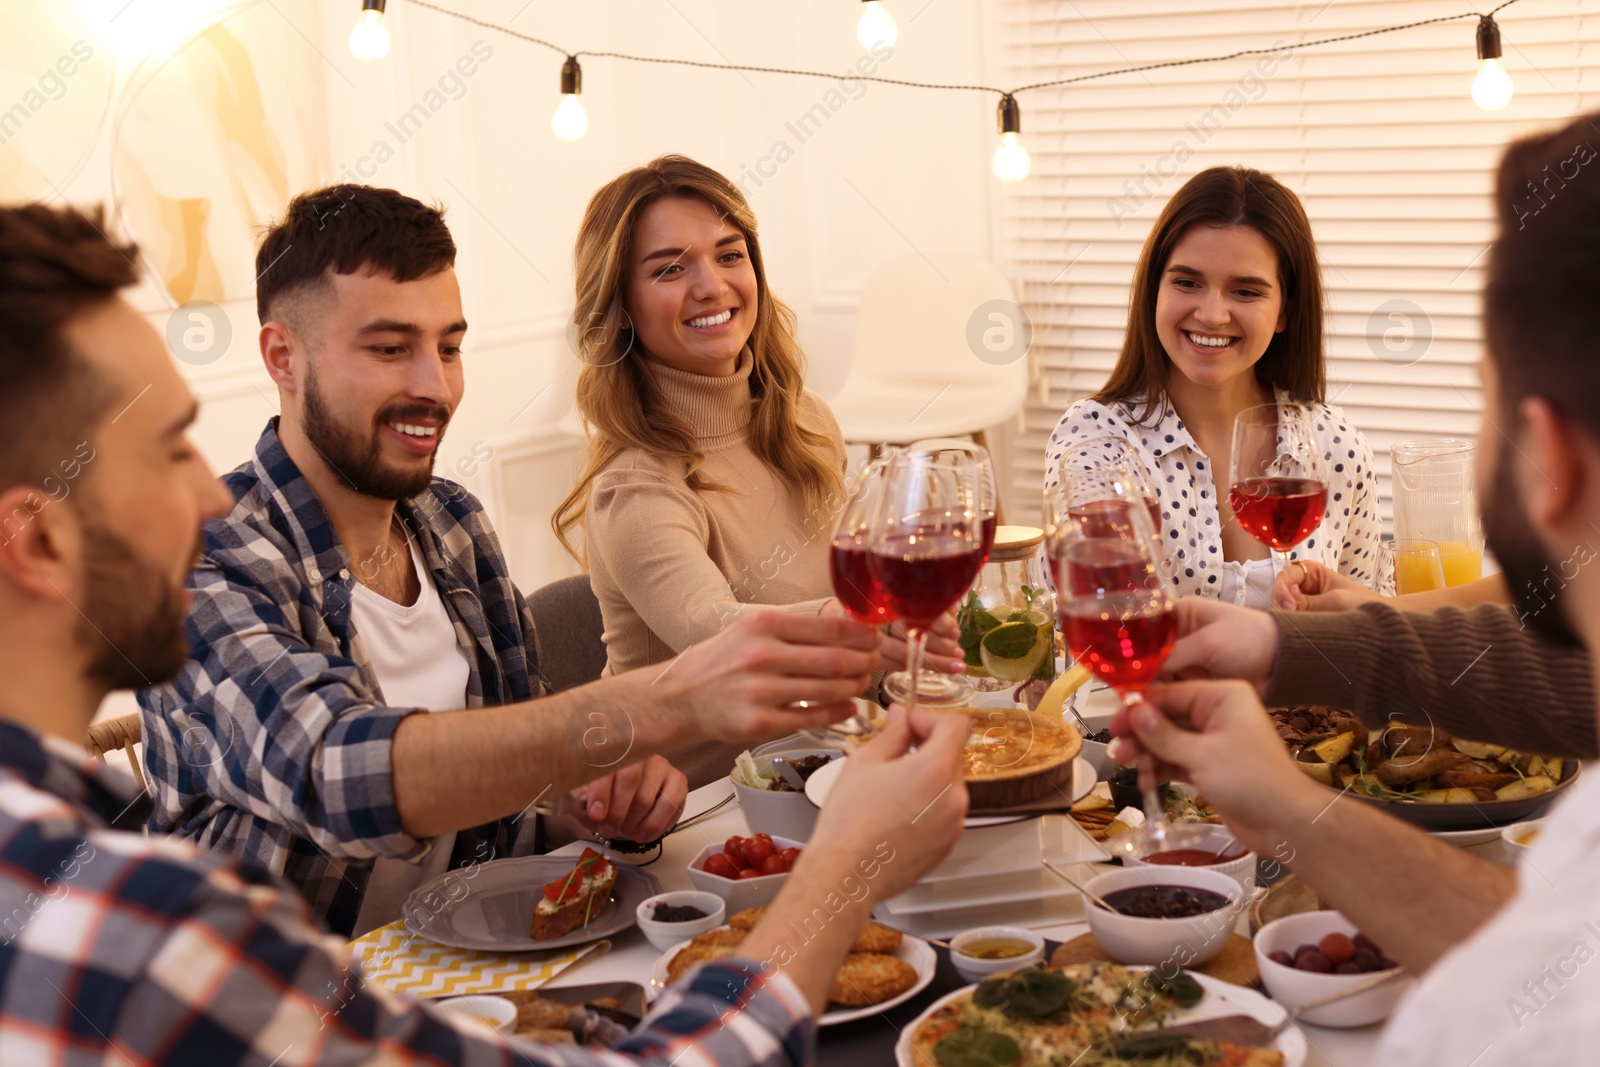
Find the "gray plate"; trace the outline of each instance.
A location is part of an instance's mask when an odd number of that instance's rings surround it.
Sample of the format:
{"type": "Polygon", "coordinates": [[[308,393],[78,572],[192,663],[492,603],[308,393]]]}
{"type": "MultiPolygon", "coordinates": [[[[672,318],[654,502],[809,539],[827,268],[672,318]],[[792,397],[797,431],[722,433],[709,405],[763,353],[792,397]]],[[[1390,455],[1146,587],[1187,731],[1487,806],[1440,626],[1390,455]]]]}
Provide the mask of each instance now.
{"type": "Polygon", "coordinates": [[[662,890],[654,875],[626,864],[616,864],[617,877],[612,900],[592,922],[562,937],[539,941],[529,935],[536,900],[542,886],[572,870],[578,858],[574,856],[534,856],[496,860],[467,869],[450,871],[414,890],[401,910],[409,932],[445,945],[490,952],[542,951],[587,943],[635,926],[637,905],[662,890]]]}

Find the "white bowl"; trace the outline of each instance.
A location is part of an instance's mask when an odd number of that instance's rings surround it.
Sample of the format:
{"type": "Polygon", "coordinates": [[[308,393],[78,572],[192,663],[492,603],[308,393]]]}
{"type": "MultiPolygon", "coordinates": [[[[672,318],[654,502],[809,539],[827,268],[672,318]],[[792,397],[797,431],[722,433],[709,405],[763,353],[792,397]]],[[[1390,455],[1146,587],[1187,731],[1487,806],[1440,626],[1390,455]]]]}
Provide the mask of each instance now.
{"type": "Polygon", "coordinates": [[[1030,967],[1043,959],[1044,941],[1037,933],[1022,927],[995,925],[970,929],[950,939],[951,961],[958,973],[969,982],[977,982],[993,974],[1030,967]],[[962,949],[976,940],[1002,937],[1026,942],[1032,946],[1031,951],[1018,956],[1001,959],[989,959],[966,955],[962,949]]]}
{"type": "Polygon", "coordinates": [[[517,1009],[510,1001],[500,996],[488,995],[469,995],[434,1001],[433,1006],[453,1017],[470,1019],[490,1028],[508,1033],[517,1018],[517,1009]]]}
{"type": "MultiPolygon", "coordinates": [[[[752,879],[728,879],[702,869],[705,861],[710,855],[722,853],[724,846],[721,841],[705,846],[691,861],[688,870],[689,878],[696,888],[716,895],[724,901],[728,915],[770,903],[775,897],[789,876],[787,873],[763,876],[752,879]]],[[[773,843],[777,848],[802,847],[803,842],[773,835],[773,843]]]]}
{"type": "MultiPolygon", "coordinates": [[[[1231,855],[1243,848],[1232,832],[1222,825],[1209,823],[1175,823],[1168,826],[1166,841],[1161,846],[1163,850],[1200,849],[1212,852],[1225,849],[1225,854],[1231,855]]],[[[1139,832],[1114,837],[1108,844],[1109,849],[1131,867],[1157,867],[1167,870],[1174,870],[1174,865],[1152,864],[1145,862],[1142,856],[1149,854],[1147,843],[1139,832]]],[[[1204,869],[1221,872],[1235,879],[1247,896],[1255,890],[1257,855],[1247,849],[1242,856],[1225,863],[1207,865],[1204,869]]]]}
{"type": "MultiPolygon", "coordinates": [[[[1359,930],[1338,911],[1318,911],[1290,915],[1266,924],[1255,934],[1254,947],[1260,973],[1269,995],[1288,1009],[1317,1000],[1371,979],[1381,972],[1348,975],[1307,972],[1275,962],[1268,957],[1272,951],[1284,951],[1291,955],[1300,944],[1315,944],[1328,933],[1339,932],[1353,936],[1359,930]]],[[[1370,1025],[1386,1018],[1401,998],[1415,983],[1415,978],[1408,978],[1307,1012],[1299,1018],[1310,1024],[1339,1028],[1352,1028],[1370,1025]]]]}
{"type": "Polygon", "coordinates": [[[661,893],[640,902],[636,910],[636,920],[639,927],[653,946],[664,951],[683,941],[723,925],[727,913],[724,900],[715,894],[698,890],[684,890],[661,893]],[[707,913],[704,918],[679,922],[660,922],[652,917],[657,904],[695,907],[707,913]]]}
{"type": "Polygon", "coordinates": [[[1533,846],[1535,842],[1521,840],[1528,835],[1541,832],[1549,820],[1542,818],[1515,823],[1502,828],[1500,832],[1503,850],[1514,861],[1519,861],[1533,846]]]}
{"type": "MultiPolygon", "coordinates": [[[[775,838],[779,836],[802,842],[808,841],[820,811],[803,792],[783,792],[759,789],[744,785],[729,775],[750,833],[767,833],[775,838]]],[[[842,750],[812,748],[792,750],[753,757],[760,772],[769,772],[776,758],[792,759],[812,755],[827,755],[834,759],[843,758],[842,750]]]]}
{"type": "Polygon", "coordinates": [[[1233,933],[1248,898],[1234,878],[1212,869],[1175,866],[1142,866],[1110,871],[1085,882],[1087,888],[1101,897],[1118,890],[1151,885],[1174,885],[1209,890],[1226,898],[1229,902],[1220,909],[1185,918],[1140,918],[1109,911],[1085,899],[1085,918],[1100,947],[1116,962],[1133,965],[1172,965],[1187,967],[1206,962],[1218,954],[1233,933]]]}

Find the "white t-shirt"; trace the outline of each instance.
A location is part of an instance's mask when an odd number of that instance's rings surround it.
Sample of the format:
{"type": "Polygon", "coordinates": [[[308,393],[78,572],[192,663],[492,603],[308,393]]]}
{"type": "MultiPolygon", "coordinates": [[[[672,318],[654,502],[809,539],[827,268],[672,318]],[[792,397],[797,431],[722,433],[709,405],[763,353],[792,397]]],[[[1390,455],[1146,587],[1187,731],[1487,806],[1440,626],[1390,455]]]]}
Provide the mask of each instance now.
{"type": "MultiPolygon", "coordinates": [[[[1200,595],[1250,607],[1271,607],[1270,594],[1275,575],[1273,560],[1224,561],[1221,537],[1226,520],[1221,512],[1217,480],[1210,461],[1170,405],[1158,410],[1153,427],[1133,421],[1142,406],[1137,400],[1103,404],[1084,398],[1069,406],[1050,437],[1046,454],[1045,489],[1055,488],[1061,457],[1070,445],[1103,435],[1122,436],[1143,462],[1161,499],[1162,533],[1173,595],[1200,595]]],[[[1377,573],[1381,526],[1371,447],[1339,408],[1326,404],[1310,405],[1314,433],[1331,474],[1325,519],[1311,536],[1289,552],[1293,559],[1311,559],[1382,592],[1392,592],[1392,576],[1377,573]]],[[[1282,391],[1275,392],[1278,404],[1290,403],[1282,391]]]]}
{"type": "Polygon", "coordinates": [[[1472,937],[1439,959],[1392,1018],[1372,1063],[1388,1066],[1445,1064],[1478,1067],[1521,1067],[1528,1064],[1600,1064],[1600,775],[1594,775],[1573,788],[1557,807],[1518,869],[1518,894],[1472,937]]]}
{"type": "MultiPolygon", "coordinates": [[[[422,591],[414,605],[401,606],[356,582],[351,607],[353,628],[363,644],[388,707],[422,707],[430,711],[450,711],[464,708],[470,671],[466,651],[459,645],[455,628],[414,540],[407,539],[422,591]]],[[[456,835],[449,833],[434,839],[431,850],[414,862],[380,857],[373,866],[352,936],[358,936],[401,917],[401,906],[415,888],[447,870],[456,835]]]]}

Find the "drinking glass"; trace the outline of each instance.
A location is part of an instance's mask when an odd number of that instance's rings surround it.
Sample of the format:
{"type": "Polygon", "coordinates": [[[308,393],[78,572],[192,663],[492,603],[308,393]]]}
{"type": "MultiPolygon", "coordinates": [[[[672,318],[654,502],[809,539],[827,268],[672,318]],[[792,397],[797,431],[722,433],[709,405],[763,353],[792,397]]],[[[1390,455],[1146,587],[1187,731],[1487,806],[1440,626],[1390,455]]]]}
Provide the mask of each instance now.
{"type": "Polygon", "coordinates": [[[1246,408],[1236,416],[1231,450],[1229,503],[1236,521],[1245,532],[1271,549],[1279,574],[1290,564],[1290,549],[1312,536],[1325,515],[1328,493],[1327,463],[1313,431],[1312,416],[1303,406],[1267,404],[1246,408]]]}
{"type": "Polygon", "coordinates": [[[1114,434],[1105,434],[1073,441],[1063,452],[1058,462],[1058,485],[1070,487],[1080,507],[1092,512],[1095,503],[1112,496],[1103,472],[1125,481],[1147,507],[1154,527],[1159,535],[1162,528],[1162,511],[1159,493],[1144,463],[1125,438],[1114,434]]]}
{"type": "MultiPolygon", "coordinates": [[[[972,441],[958,438],[931,438],[914,442],[906,447],[906,452],[944,457],[951,463],[970,463],[974,469],[977,480],[976,510],[982,554],[980,570],[991,554],[998,527],[998,494],[992,459],[986,448],[972,441]]],[[[946,705],[963,703],[971,699],[976,690],[972,681],[963,676],[922,669],[917,679],[918,691],[921,697],[946,705]]],[[[896,671],[885,675],[882,684],[882,691],[889,699],[905,704],[909,698],[910,680],[908,671],[896,671]]]]}
{"type": "Polygon", "coordinates": [[[1417,538],[1396,538],[1380,543],[1380,574],[1386,565],[1394,575],[1396,594],[1403,595],[1445,588],[1447,583],[1439,544],[1433,540],[1417,538]]]}
{"type": "MultiPolygon", "coordinates": [[[[1070,483],[1047,495],[1046,547],[1057,586],[1061,628],[1067,646],[1075,660],[1116,690],[1126,707],[1143,700],[1146,690],[1170,652],[1178,632],[1174,603],[1158,573],[1163,550],[1142,496],[1131,482],[1104,473],[1104,486],[1110,495],[1098,499],[1090,515],[1074,505],[1070,483]]],[[[1140,760],[1140,779],[1149,838],[1153,842],[1163,841],[1167,827],[1152,761],[1147,755],[1140,760]]]]}
{"type": "Polygon", "coordinates": [[[985,559],[979,464],[971,453],[958,450],[906,451],[888,462],[882,497],[871,527],[869,563],[872,575],[880,583],[887,603],[906,625],[909,649],[905,706],[916,707],[921,683],[919,672],[930,628],[942,615],[951,610],[973,582],[985,559]]]}

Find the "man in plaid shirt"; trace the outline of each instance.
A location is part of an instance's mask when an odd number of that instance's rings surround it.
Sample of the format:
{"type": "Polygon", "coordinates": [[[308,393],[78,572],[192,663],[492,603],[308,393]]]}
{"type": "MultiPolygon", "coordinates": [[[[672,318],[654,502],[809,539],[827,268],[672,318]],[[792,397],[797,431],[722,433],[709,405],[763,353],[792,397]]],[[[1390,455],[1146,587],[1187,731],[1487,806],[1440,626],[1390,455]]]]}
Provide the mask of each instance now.
{"type": "MultiPolygon", "coordinates": [[[[640,1028],[611,1051],[520,1043],[365,985],[339,938],[319,931],[301,894],[257,864],[114,828],[143,818],[132,782],[86,756],[80,742],[102,698],[113,689],[164,682],[185,663],[186,579],[198,556],[200,523],[227,513],[231,501],[186,437],[199,409],[150,325],[115,293],[136,281],[135,249],[109,245],[95,219],[31,205],[0,211],[0,676],[7,681],[0,699],[0,1063],[7,1065],[112,1063],[283,1066],[319,1063],[614,1065],[800,1064],[813,1060],[815,1034],[810,1021],[875,900],[909,886],[954,843],[966,806],[959,770],[966,725],[948,717],[895,718],[882,737],[860,751],[817,829],[831,847],[808,850],[737,958],[704,965],[662,998],[640,1028]],[[864,880],[865,891],[845,899],[835,890],[864,880]]],[[[658,706],[620,688],[615,702],[638,721],[633,759],[695,735],[672,702],[698,691],[702,728],[754,736],[780,725],[796,692],[787,677],[841,698],[863,683],[876,658],[876,636],[841,621],[766,613],[741,622],[677,663],[690,685],[662,678],[658,706]],[[762,662],[761,671],[726,666],[729,661],[762,662]]],[[[538,724],[549,750],[590,725],[583,703],[554,698],[538,724]]],[[[553,789],[570,789],[585,777],[581,760],[542,764],[553,789]]]]}
{"type": "MultiPolygon", "coordinates": [[[[509,854],[517,819],[536,802],[562,799],[538,766],[529,722],[545,713],[533,622],[482,508],[461,486],[431,474],[443,437],[464,390],[462,342],[467,327],[454,271],[455,246],[440,212],[392,190],[342,184],[297,197],[257,250],[257,298],[263,359],[278,388],[282,416],[269,421],[251,458],[223,479],[234,500],[228,515],[207,527],[202,558],[190,578],[189,659],[175,681],[140,693],[153,827],[264,865],[300,886],[315,910],[336,932],[357,935],[397,919],[408,893],[445,870],[509,854]]],[[[634,725],[617,710],[640,696],[641,680],[609,681],[578,691],[593,720],[564,752],[591,768],[572,831],[653,841],[681,814],[687,780],[659,754],[607,775],[628,750],[634,725]]]]}

